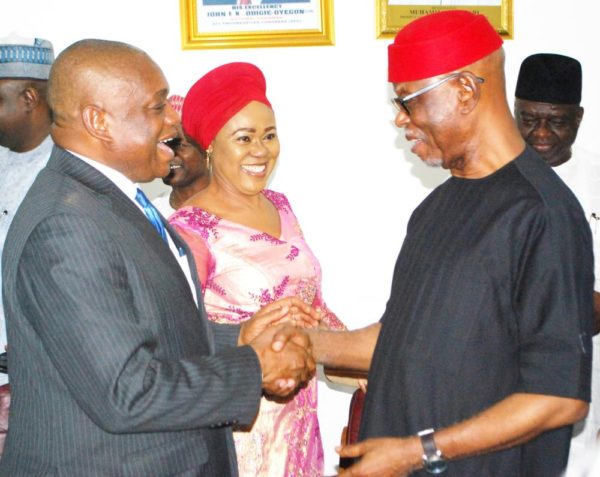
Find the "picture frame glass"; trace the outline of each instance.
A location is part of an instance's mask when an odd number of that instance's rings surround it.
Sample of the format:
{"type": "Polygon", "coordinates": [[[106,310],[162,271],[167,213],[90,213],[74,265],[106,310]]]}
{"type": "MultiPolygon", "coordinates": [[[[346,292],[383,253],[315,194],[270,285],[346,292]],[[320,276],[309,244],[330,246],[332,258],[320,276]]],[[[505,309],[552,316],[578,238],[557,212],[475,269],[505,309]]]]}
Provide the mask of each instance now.
{"type": "Polygon", "coordinates": [[[458,9],[466,10],[478,14],[485,15],[501,36],[507,39],[513,38],[513,0],[377,0],[377,38],[389,38],[395,36],[398,30],[413,20],[424,15],[445,10],[458,9]]]}
{"type": "Polygon", "coordinates": [[[228,48],[251,47],[330,45],[333,44],[333,0],[181,0],[182,38],[183,49],[194,48],[228,48]]]}

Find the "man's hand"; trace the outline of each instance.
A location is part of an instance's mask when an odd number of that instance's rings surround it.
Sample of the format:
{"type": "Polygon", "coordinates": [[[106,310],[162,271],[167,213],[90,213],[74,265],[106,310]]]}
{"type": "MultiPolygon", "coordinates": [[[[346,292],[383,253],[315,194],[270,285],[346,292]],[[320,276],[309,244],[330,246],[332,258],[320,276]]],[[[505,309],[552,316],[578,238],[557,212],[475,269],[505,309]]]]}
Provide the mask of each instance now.
{"type": "MultiPolygon", "coordinates": [[[[448,460],[463,458],[497,451],[520,445],[549,430],[567,426],[585,417],[588,409],[588,403],[577,399],[530,393],[514,393],[472,417],[435,432],[435,441],[438,448],[448,460]]],[[[340,475],[350,477],[405,475],[422,466],[421,458],[423,451],[419,438],[415,436],[404,438],[374,438],[355,445],[346,446],[336,449],[342,457],[363,457],[359,462],[340,475]]]]}
{"type": "Polygon", "coordinates": [[[248,344],[256,338],[261,333],[270,326],[286,323],[290,323],[301,328],[313,328],[318,326],[321,318],[320,313],[296,297],[292,296],[271,303],[263,307],[248,320],[242,323],[238,343],[240,345],[248,344]]]}
{"type": "Polygon", "coordinates": [[[288,325],[281,325],[276,327],[270,327],[249,343],[257,354],[260,362],[263,376],[263,389],[268,394],[284,397],[288,395],[304,382],[311,378],[315,370],[315,364],[311,350],[310,341],[304,332],[299,328],[288,325]]]}
{"type": "Polygon", "coordinates": [[[339,476],[350,477],[403,477],[408,476],[410,472],[422,467],[422,447],[417,437],[408,438],[377,438],[369,439],[359,443],[335,448],[341,457],[352,458],[361,457],[360,461],[349,468],[340,472],[339,476]]]}
{"type": "Polygon", "coordinates": [[[312,356],[312,343],[308,334],[302,330],[291,326],[278,327],[280,328],[273,335],[271,347],[273,351],[278,352],[284,349],[287,343],[292,343],[305,349],[311,352],[312,356]]]}

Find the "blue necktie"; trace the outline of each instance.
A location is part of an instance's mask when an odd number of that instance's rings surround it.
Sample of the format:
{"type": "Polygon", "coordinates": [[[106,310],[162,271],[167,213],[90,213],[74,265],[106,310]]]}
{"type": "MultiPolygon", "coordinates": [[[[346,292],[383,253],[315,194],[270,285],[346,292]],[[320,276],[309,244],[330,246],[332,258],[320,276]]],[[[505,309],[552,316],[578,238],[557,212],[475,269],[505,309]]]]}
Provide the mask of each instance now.
{"type": "Polygon", "coordinates": [[[167,234],[159,213],[155,207],[151,203],[147,197],[142,190],[138,188],[135,200],[141,205],[143,209],[145,214],[159,234],[160,234],[164,241],[168,244],[167,234]]]}

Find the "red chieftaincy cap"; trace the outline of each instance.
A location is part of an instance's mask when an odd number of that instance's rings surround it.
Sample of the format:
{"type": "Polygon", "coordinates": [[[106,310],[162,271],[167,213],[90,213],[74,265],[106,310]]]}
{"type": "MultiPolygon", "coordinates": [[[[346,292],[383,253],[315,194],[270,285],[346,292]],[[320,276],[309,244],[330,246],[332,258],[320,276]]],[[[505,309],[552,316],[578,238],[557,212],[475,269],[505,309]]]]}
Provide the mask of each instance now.
{"type": "Polygon", "coordinates": [[[432,77],[451,72],[471,64],[489,55],[501,47],[504,42],[485,16],[461,10],[447,10],[423,16],[411,22],[398,32],[393,43],[388,48],[388,80],[394,83],[414,81],[432,77]]]}
{"type": "Polygon", "coordinates": [[[265,78],[261,70],[253,64],[240,62],[234,62],[217,67],[199,79],[191,88],[185,97],[182,110],[182,125],[186,133],[206,150],[214,138],[221,129],[231,118],[252,101],[257,101],[272,107],[266,96],[266,83],[265,78]]]}

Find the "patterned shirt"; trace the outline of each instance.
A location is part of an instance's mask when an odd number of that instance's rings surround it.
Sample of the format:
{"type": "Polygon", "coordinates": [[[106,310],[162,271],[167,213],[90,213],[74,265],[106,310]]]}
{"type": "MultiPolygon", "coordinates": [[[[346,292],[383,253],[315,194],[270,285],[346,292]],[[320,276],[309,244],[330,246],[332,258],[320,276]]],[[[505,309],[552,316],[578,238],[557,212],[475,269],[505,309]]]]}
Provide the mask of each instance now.
{"type": "MultiPolygon", "coordinates": [[[[53,142],[49,136],[34,149],[23,153],[16,153],[6,148],[0,147],[0,188],[1,192],[0,197],[0,254],[2,253],[8,230],[18,208],[35,179],[38,173],[46,164],[51,154],[53,142]]],[[[0,353],[4,351],[7,342],[4,315],[3,303],[0,299],[0,353]]],[[[8,381],[7,375],[0,373],[0,385],[8,381]]]]}

